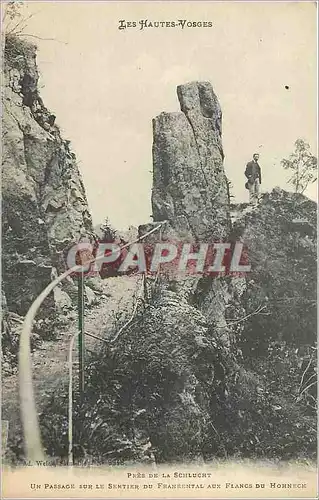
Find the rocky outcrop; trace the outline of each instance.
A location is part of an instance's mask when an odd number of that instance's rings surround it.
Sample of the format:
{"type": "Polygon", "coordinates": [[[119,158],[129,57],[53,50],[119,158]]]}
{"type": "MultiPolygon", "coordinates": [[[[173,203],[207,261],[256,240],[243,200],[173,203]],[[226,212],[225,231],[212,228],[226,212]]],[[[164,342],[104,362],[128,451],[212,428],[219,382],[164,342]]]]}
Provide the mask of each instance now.
{"type": "Polygon", "coordinates": [[[123,392],[123,411],[145,412],[144,428],[152,445],[152,450],[158,462],[176,460],[187,456],[194,459],[201,455],[203,449],[207,444],[207,439],[211,439],[211,447],[218,441],[218,436],[212,436],[208,431],[212,423],[210,412],[215,396],[221,400],[225,399],[225,381],[232,371],[232,365],[214,337],[203,315],[184,298],[170,290],[158,287],[151,303],[156,307],[150,307],[146,310],[138,327],[120,339],[120,345],[116,347],[117,370],[127,374],[125,384],[120,388],[123,392]]]}
{"type": "Polygon", "coordinates": [[[153,182],[152,201],[153,217],[154,221],[169,220],[175,229],[188,230],[195,240],[219,239],[226,236],[229,228],[229,202],[226,177],[223,166],[223,154],[221,132],[222,113],[218,100],[209,82],[192,82],[178,87],[177,92],[182,112],[172,113],[162,113],[153,120],[153,182]]]}
{"type": "Polygon", "coordinates": [[[36,47],[22,39],[12,36],[7,36],[5,46],[4,69],[3,126],[2,208],[3,212],[3,286],[9,309],[19,314],[25,314],[31,302],[50,281],[52,276],[64,270],[65,266],[64,252],[71,244],[92,233],[92,225],[84,188],[74,153],[68,140],[62,138],[55,116],[44,105],[38,91],[38,71],[36,61],[36,47]]]}
{"type": "Polygon", "coordinates": [[[264,193],[257,211],[237,205],[237,218],[233,226],[233,237],[244,239],[249,252],[249,259],[253,268],[247,277],[246,289],[241,299],[242,306],[249,312],[253,312],[264,306],[263,314],[252,314],[245,324],[245,340],[243,347],[249,355],[252,349],[256,352],[264,353],[271,340],[298,346],[314,343],[316,328],[316,308],[317,300],[316,277],[316,259],[317,243],[316,230],[317,204],[303,195],[285,191],[277,187],[270,193],[264,193]]]}
{"type": "MultiPolygon", "coordinates": [[[[209,82],[191,82],[177,87],[177,94],[180,102],[181,112],[175,113],[162,113],[153,120],[153,187],[152,191],[153,225],[140,226],[140,234],[144,234],[161,221],[166,220],[159,233],[153,233],[148,240],[153,242],[164,240],[195,243],[213,242],[225,240],[229,236],[231,225],[228,183],[223,164],[224,156],[222,146],[222,115],[217,96],[209,82]]],[[[233,295],[229,290],[229,282],[218,278],[187,277],[174,279],[170,286],[180,295],[186,298],[191,303],[195,302],[209,322],[215,322],[220,336],[229,345],[225,313],[226,308],[233,295]]],[[[242,291],[244,284],[239,278],[232,286],[242,291]]]]}
{"type": "MultiPolygon", "coordinates": [[[[303,196],[277,190],[264,195],[258,208],[229,205],[226,179],[222,163],[220,107],[209,83],[194,82],[177,88],[182,111],[178,113],[161,113],[154,121],[154,178],[152,198],[154,223],[139,227],[139,234],[144,235],[162,222],[161,229],[149,234],[144,241],[151,243],[165,240],[182,242],[245,241],[252,270],[246,277],[181,276],[159,273],[140,282],[133,313],[122,328],[109,332],[111,341],[89,364],[85,399],[81,398],[74,405],[76,420],[84,424],[75,431],[74,442],[84,443],[86,453],[101,463],[119,463],[133,460],[165,462],[199,458],[210,460],[217,457],[294,459],[316,456],[315,330],[316,278],[315,204],[303,196]],[[97,425],[92,430],[92,418],[97,425]]],[[[53,455],[67,457],[68,450],[66,438],[50,429],[46,436],[46,445],[53,455]]],[[[46,422],[48,414],[58,414],[61,427],[65,421],[66,388],[61,396],[61,408],[56,410],[58,398],[55,392],[43,415],[46,422]]]]}
{"type": "MultiPolygon", "coordinates": [[[[232,358],[234,339],[226,320],[226,309],[230,307],[236,290],[238,296],[243,292],[245,280],[239,278],[231,283],[228,279],[193,276],[161,274],[146,279],[147,299],[153,307],[145,313],[139,332],[140,340],[146,332],[153,348],[146,348],[145,361],[146,370],[153,369],[154,359],[158,360],[157,371],[169,364],[160,377],[156,391],[160,395],[166,384],[172,384],[168,395],[159,397],[158,402],[164,409],[157,413],[155,426],[150,429],[150,439],[157,452],[157,460],[173,460],[179,457],[200,455],[210,439],[210,448],[217,446],[218,436],[211,431],[211,408],[218,397],[220,405],[225,396],[226,379],[234,375],[238,367],[232,358]]],[[[182,112],[174,113],[162,113],[153,120],[153,188],[152,193],[153,223],[138,227],[141,236],[165,221],[160,230],[147,237],[148,244],[163,241],[198,243],[226,240],[230,233],[230,208],[228,192],[228,183],[224,170],[221,131],[221,111],[218,100],[209,82],[192,82],[178,87],[177,92],[182,112]]],[[[153,409],[148,408],[148,413],[152,414],[153,409]]]]}

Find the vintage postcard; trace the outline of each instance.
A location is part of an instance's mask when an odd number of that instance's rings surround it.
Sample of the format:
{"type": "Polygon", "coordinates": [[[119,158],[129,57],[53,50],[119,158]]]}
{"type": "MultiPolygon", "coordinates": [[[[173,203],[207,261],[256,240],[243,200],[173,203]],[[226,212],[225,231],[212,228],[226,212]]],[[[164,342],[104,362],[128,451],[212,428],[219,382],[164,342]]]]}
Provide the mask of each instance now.
{"type": "Polygon", "coordinates": [[[8,1],[2,3],[2,411],[1,418],[2,498],[164,498],[317,498],[317,46],[317,2],[111,1],[8,1]]]}

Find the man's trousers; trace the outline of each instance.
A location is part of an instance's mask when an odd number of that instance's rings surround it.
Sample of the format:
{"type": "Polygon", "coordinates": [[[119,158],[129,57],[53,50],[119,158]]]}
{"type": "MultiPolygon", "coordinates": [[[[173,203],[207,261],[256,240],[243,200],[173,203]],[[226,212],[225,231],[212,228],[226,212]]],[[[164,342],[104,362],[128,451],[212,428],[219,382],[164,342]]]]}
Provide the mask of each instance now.
{"type": "Polygon", "coordinates": [[[253,183],[248,182],[249,194],[249,203],[253,205],[257,205],[259,200],[260,190],[260,185],[259,178],[258,178],[254,180],[253,183]]]}

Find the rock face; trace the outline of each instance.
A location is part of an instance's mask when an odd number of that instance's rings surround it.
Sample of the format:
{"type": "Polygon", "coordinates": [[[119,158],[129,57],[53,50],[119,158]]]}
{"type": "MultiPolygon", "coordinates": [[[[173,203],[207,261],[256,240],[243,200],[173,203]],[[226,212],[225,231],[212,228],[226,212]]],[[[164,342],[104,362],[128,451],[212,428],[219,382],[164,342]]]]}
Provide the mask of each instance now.
{"type": "Polygon", "coordinates": [[[62,138],[54,116],[44,105],[37,88],[38,76],[36,61],[36,47],[13,36],[7,36],[5,46],[4,69],[4,81],[3,128],[4,132],[3,145],[2,186],[3,199],[2,203],[3,217],[3,275],[4,289],[9,309],[19,314],[25,314],[32,301],[50,281],[52,273],[64,271],[64,251],[73,243],[92,233],[92,224],[81,176],[77,166],[75,154],[71,151],[70,142],[62,138]]]}
{"type": "Polygon", "coordinates": [[[169,220],[175,228],[187,228],[195,239],[204,241],[208,239],[225,237],[229,228],[229,201],[227,187],[227,180],[223,166],[223,154],[221,134],[221,126],[222,114],[218,100],[209,82],[193,82],[177,87],[177,92],[182,112],[172,113],[162,113],[153,120],[153,180],[152,205],[154,221],[169,220]]]}
{"type": "MultiPolygon", "coordinates": [[[[105,463],[153,460],[164,462],[227,457],[293,459],[297,457],[314,457],[316,452],[315,358],[316,320],[316,243],[315,238],[316,206],[303,196],[276,190],[263,196],[256,211],[243,206],[232,206],[233,227],[230,227],[227,185],[222,163],[220,107],[209,83],[192,83],[178,87],[182,113],[161,113],[154,121],[154,179],[152,200],[154,223],[139,227],[139,234],[144,235],[164,220],[161,229],[148,235],[143,242],[154,243],[159,241],[198,242],[222,239],[247,242],[252,272],[245,277],[171,276],[161,273],[141,279],[135,297],[134,313],[122,330],[114,329],[112,340],[90,364],[85,403],[79,400],[75,407],[80,434],[73,442],[85,442],[86,453],[105,463]],[[98,424],[92,432],[91,418],[98,424]]],[[[53,456],[68,456],[66,437],[50,430],[46,443],[53,456]]],[[[64,390],[61,409],[56,411],[56,392],[43,415],[58,413],[61,424],[65,421],[65,394],[64,390]]]]}
{"type": "MultiPolygon", "coordinates": [[[[150,300],[155,308],[145,313],[143,324],[139,330],[139,339],[145,334],[150,338],[154,350],[146,349],[146,371],[153,367],[154,359],[160,361],[156,370],[170,362],[166,372],[162,374],[156,392],[165,391],[164,386],[173,382],[169,393],[158,400],[164,407],[156,416],[156,424],[150,430],[150,439],[157,451],[156,455],[158,460],[174,460],[182,456],[199,456],[209,441],[212,448],[217,438],[210,431],[210,408],[216,396],[222,402],[224,395],[226,378],[237,369],[231,358],[231,330],[227,327],[225,311],[233,298],[229,283],[223,279],[202,278],[198,276],[176,276],[172,278],[159,274],[155,281],[151,277],[146,280],[150,300]],[[159,339],[153,341],[157,331],[159,339]]],[[[178,87],[177,92],[182,112],[174,113],[162,113],[153,120],[153,188],[152,195],[153,223],[138,228],[140,235],[145,234],[161,221],[166,221],[159,231],[147,236],[147,242],[152,243],[165,240],[191,243],[220,241],[227,238],[230,232],[230,209],[227,180],[224,170],[221,131],[221,109],[210,82],[192,82],[178,87]]],[[[148,412],[153,420],[153,409],[148,408],[148,412]]],[[[238,285],[233,282],[232,289],[238,285]]]]}
{"type": "Polygon", "coordinates": [[[145,427],[157,461],[162,462],[181,459],[181,457],[198,458],[207,444],[207,440],[211,440],[211,447],[216,443],[216,436],[212,436],[207,430],[211,424],[210,407],[215,396],[224,400],[226,362],[225,353],[220,349],[202,314],[185,299],[172,291],[160,287],[153,298],[154,307],[147,309],[143,316],[143,320],[139,327],[121,338],[117,351],[116,363],[119,371],[125,368],[125,383],[122,387],[123,412],[132,411],[139,412],[146,411],[145,427]]]}
{"type": "Polygon", "coordinates": [[[317,292],[316,265],[317,237],[316,233],[317,221],[317,204],[303,195],[284,191],[276,187],[272,192],[264,194],[257,211],[244,210],[232,226],[236,238],[243,237],[248,248],[252,269],[247,278],[247,285],[241,301],[244,308],[248,311],[254,311],[260,304],[266,307],[267,315],[252,315],[245,325],[246,340],[243,344],[243,348],[250,353],[253,346],[255,352],[263,352],[271,340],[294,344],[299,347],[306,344],[312,345],[315,341],[317,292]]]}
{"type": "MultiPolygon", "coordinates": [[[[227,239],[231,226],[228,181],[223,167],[222,130],[222,111],[212,86],[209,82],[192,82],[176,87],[181,109],[179,113],[162,113],[153,120],[153,179],[152,204],[154,225],[163,220],[168,221],[159,233],[152,233],[151,242],[165,240],[194,243],[219,241],[227,239]]],[[[222,279],[202,279],[198,277],[187,277],[187,279],[178,279],[171,284],[176,292],[190,301],[196,300],[201,311],[209,322],[215,321],[222,338],[227,338],[225,316],[225,309],[232,295],[228,292],[229,284],[222,279]]],[[[151,229],[151,225],[140,226],[140,234],[144,234],[151,229]]],[[[243,288],[243,283],[239,282],[239,288],[243,288]]]]}

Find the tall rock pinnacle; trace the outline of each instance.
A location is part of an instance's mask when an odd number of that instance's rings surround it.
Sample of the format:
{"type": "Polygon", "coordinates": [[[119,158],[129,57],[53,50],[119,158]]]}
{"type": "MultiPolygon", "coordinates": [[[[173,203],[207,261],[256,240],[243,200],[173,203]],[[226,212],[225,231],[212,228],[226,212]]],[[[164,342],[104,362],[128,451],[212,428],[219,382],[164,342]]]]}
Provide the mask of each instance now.
{"type": "Polygon", "coordinates": [[[152,206],[154,221],[169,220],[172,227],[189,231],[196,240],[223,238],[228,233],[229,217],[229,203],[226,178],[223,166],[223,154],[221,132],[222,115],[220,106],[211,84],[207,82],[191,82],[177,87],[177,94],[180,102],[181,112],[168,113],[164,112],[153,119],[153,181],[152,206]]]}

